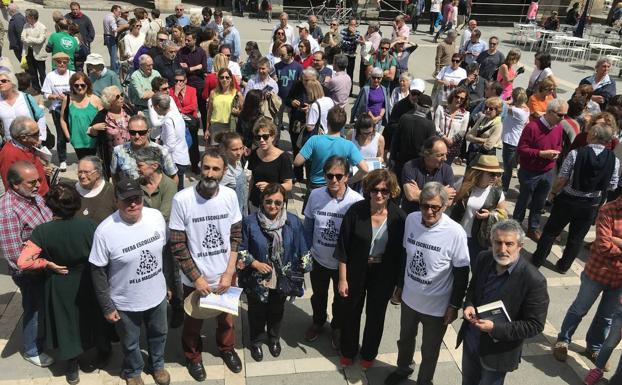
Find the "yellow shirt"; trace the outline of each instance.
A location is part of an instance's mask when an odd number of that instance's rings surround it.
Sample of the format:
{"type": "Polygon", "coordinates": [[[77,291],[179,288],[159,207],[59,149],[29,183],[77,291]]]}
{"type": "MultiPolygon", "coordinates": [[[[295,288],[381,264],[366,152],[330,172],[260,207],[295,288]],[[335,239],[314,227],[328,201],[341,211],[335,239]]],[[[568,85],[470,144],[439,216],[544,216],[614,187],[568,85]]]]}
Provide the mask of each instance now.
{"type": "Polygon", "coordinates": [[[228,124],[230,121],[233,100],[236,94],[236,92],[229,94],[222,94],[214,93],[212,96],[212,104],[211,123],[219,123],[228,124]]]}

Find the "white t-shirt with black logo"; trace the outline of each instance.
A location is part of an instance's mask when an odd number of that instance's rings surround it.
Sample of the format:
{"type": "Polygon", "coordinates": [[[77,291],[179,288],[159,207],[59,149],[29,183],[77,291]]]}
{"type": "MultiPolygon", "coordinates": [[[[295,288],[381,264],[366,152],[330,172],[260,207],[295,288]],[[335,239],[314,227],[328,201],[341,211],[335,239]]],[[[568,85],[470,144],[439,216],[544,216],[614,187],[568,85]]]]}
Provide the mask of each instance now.
{"type": "Polygon", "coordinates": [[[313,243],[311,247],[311,253],[314,259],[323,266],[333,270],[338,268],[338,260],[333,257],[334,250],[336,246],[340,231],[341,223],[346,212],[352,204],[363,199],[362,196],[350,188],[347,189],[343,199],[338,200],[330,195],[327,188],[315,188],[311,193],[304,211],[305,218],[314,219],[313,243]]]}
{"type": "Polygon", "coordinates": [[[444,214],[438,223],[430,228],[423,225],[421,212],[412,212],[406,219],[403,245],[407,254],[402,301],[411,308],[423,314],[440,317],[444,315],[449,304],[453,282],[452,268],[469,266],[470,262],[468,251],[466,233],[460,225],[444,214]]]}
{"type": "MultiPolygon", "coordinates": [[[[204,198],[197,192],[196,185],[186,188],[174,195],[169,224],[170,230],[185,231],[190,253],[196,265],[211,287],[217,287],[221,276],[226,270],[230,256],[230,232],[232,224],[236,223],[242,220],[237,197],[235,191],[225,186],[220,185],[216,196],[209,199],[204,198]]],[[[193,283],[182,273],[182,281],[185,286],[194,287],[193,283]]]]}
{"type": "Polygon", "coordinates": [[[162,256],[163,248],[166,243],[166,223],[161,213],[157,210],[144,207],[142,211],[142,217],[138,222],[131,224],[124,222],[117,211],[108,217],[98,226],[94,236],[94,240],[88,262],[100,267],[108,266],[108,280],[110,288],[110,297],[117,310],[137,312],[148,310],[160,304],[166,296],[166,284],[162,269],[162,256]]]}

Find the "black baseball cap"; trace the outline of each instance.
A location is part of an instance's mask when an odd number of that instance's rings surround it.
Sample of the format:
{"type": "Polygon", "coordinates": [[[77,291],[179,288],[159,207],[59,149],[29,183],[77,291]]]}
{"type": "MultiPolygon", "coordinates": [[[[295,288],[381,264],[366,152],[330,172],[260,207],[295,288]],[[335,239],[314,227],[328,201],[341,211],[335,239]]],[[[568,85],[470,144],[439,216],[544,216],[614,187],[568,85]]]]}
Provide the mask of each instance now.
{"type": "Polygon", "coordinates": [[[143,195],[143,191],[138,180],[133,179],[129,178],[122,178],[116,185],[115,189],[116,197],[121,200],[123,200],[143,195]]]}
{"type": "Polygon", "coordinates": [[[419,106],[426,107],[431,107],[433,103],[431,97],[425,94],[420,94],[418,97],[417,103],[419,106]]]}

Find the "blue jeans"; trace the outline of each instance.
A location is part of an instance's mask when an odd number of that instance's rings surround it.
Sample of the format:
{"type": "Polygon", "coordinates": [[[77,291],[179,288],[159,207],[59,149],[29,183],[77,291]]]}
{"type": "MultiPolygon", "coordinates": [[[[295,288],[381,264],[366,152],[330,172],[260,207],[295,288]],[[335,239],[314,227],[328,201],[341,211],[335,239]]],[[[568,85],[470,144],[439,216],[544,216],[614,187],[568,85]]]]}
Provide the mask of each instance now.
{"type": "Polygon", "coordinates": [[[622,288],[614,289],[593,280],[582,271],[580,288],[576,298],[568,310],[562,324],[557,340],[570,343],[573,335],[582,319],[587,313],[598,298],[602,291],[602,297],[598,306],[597,312],[592,321],[586,336],[586,341],[587,349],[593,352],[599,352],[609,332],[611,326],[613,313],[617,309],[622,288]]]}
{"type": "Polygon", "coordinates": [[[479,354],[470,354],[466,349],[466,345],[463,345],[464,347],[462,359],[462,385],[503,385],[505,380],[506,372],[495,371],[487,369],[482,366],[479,354]]]}
{"type": "Polygon", "coordinates": [[[107,46],[110,58],[110,69],[118,74],[119,70],[118,49],[116,40],[114,36],[110,36],[104,35],[104,44],[107,46]]]}
{"type": "Polygon", "coordinates": [[[552,169],[544,173],[538,172],[533,172],[520,168],[518,172],[518,177],[520,185],[519,194],[515,207],[513,218],[521,224],[524,219],[528,204],[530,212],[528,229],[532,231],[540,229],[541,213],[548,194],[552,186],[555,171],[552,169]]]}
{"type": "Polygon", "coordinates": [[[116,324],[124,356],[122,372],[122,378],[132,378],[140,376],[144,367],[144,363],[140,347],[140,335],[142,322],[144,321],[147,334],[147,341],[150,365],[153,370],[164,368],[164,354],[168,329],[167,320],[167,302],[165,298],[160,304],[153,308],[140,312],[118,311],[121,319],[116,324]]]}
{"type": "MultiPolygon", "coordinates": [[[[606,363],[610,357],[612,352],[617,346],[622,338],[622,305],[618,304],[617,309],[613,316],[612,323],[609,334],[604,342],[596,360],[595,364],[597,368],[603,369],[606,363]]],[[[618,368],[616,372],[620,372],[620,365],[622,365],[622,361],[618,368]]],[[[610,382],[612,384],[614,383],[610,382]]]]}
{"type": "Polygon", "coordinates": [[[502,177],[502,187],[504,192],[508,191],[512,175],[516,160],[516,147],[503,142],[502,154],[502,158],[503,166],[504,171],[502,177]]]}
{"type": "Polygon", "coordinates": [[[23,335],[23,352],[25,356],[32,357],[37,356],[42,352],[38,342],[38,325],[39,311],[42,310],[44,296],[43,289],[44,275],[26,274],[12,277],[14,282],[20,289],[22,297],[23,317],[22,321],[23,335]]]}

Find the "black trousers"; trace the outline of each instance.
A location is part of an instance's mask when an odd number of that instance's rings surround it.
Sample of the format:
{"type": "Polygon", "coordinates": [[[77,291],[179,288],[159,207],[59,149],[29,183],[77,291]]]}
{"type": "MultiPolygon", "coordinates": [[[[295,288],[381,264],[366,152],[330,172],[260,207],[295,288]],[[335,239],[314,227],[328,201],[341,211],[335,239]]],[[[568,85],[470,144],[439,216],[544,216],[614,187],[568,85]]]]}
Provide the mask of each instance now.
{"type": "Polygon", "coordinates": [[[51,112],[56,131],[56,146],[59,163],[66,162],[67,158],[67,154],[66,149],[67,145],[67,141],[61,127],[60,109],[58,110],[52,110],[51,112]]]}
{"type": "Polygon", "coordinates": [[[28,69],[27,72],[32,76],[31,83],[32,87],[37,91],[41,91],[41,86],[43,85],[46,75],[46,68],[45,61],[39,61],[34,58],[33,52],[32,48],[29,48],[27,54],[28,69]]]}
{"type": "Polygon", "coordinates": [[[259,345],[265,339],[266,333],[269,342],[276,342],[279,340],[282,321],[284,313],[284,305],[286,298],[284,294],[276,290],[270,289],[267,303],[263,303],[255,295],[248,295],[248,317],[250,329],[250,340],[252,345],[259,345]]]}
{"type": "Polygon", "coordinates": [[[559,269],[564,271],[568,270],[579,252],[583,241],[598,212],[599,204],[600,200],[576,198],[562,192],[554,201],[551,210],[551,214],[545,226],[541,237],[538,243],[537,248],[532,257],[532,263],[537,266],[541,265],[549,255],[554,242],[566,225],[570,224],[567,241],[562,256],[557,265],[559,269]]]}
{"type": "Polygon", "coordinates": [[[346,71],[352,81],[351,83],[350,96],[352,96],[352,91],[354,80],[354,72],[356,61],[356,55],[352,56],[348,55],[348,65],[346,71]]]}
{"type": "Polygon", "coordinates": [[[78,159],[79,160],[87,156],[94,156],[98,153],[96,148],[74,148],[76,155],[78,159]]]}
{"type": "Polygon", "coordinates": [[[439,12],[430,12],[430,25],[429,32],[431,35],[434,34],[435,27],[435,23],[438,16],[439,12]]]}
{"type": "Polygon", "coordinates": [[[356,292],[350,291],[349,297],[344,300],[343,324],[349,326],[341,330],[341,355],[347,358],[353,358],[357,355],[359,348],[360,326],[363,307],[366,301],[366,319],[360,353],[362,359],[371,361],[376,358],[383,333],[384,324],[387,305],[395,285],[387,285],[386,281],[380,272],[380,264],[369,264],[367,270],[365,282],[361,283],[363,287],[356,292]]]}
{"type": "Polygon", "coordinates": [[[343,310],[343,303],[338,292],[338,284],[339,278],[337,269],[333,270],[326,268],[313,259],[313,269],[310,274],[310,277],[313,294],[311,298],[311,302],[313,311],[313,323],[318,326],[323,326],[327,319],[327,312],[328,290],[330,281],[332,280],[333,286],[333,295],[331,329],[340,329],[342,324],[342,319],[341,315],[343,310]]]}

